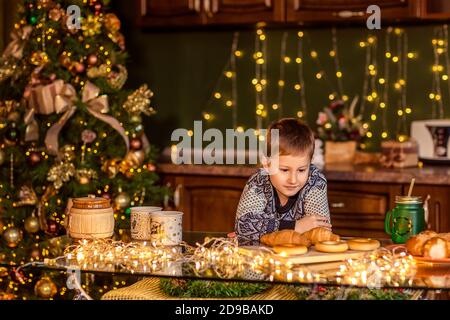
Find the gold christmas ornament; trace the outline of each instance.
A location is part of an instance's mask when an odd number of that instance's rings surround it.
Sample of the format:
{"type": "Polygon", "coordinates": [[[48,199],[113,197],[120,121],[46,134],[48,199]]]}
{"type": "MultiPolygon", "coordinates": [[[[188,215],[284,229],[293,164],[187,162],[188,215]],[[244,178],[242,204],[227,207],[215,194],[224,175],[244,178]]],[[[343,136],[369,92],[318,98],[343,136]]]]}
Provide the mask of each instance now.
{"type": "Polygon", "coordinates": [[[119,71],[112,71],[107,79],[108,84],[113,88],[119,90],[122,88],[126,81],[128,77],[128,73],[126,68],[122,65],[118,65],[116,66],[118,70],[119,71]]]}
{"type": "Polygon", "coordinates": [[[20,188],[19,193],[19,201],[14,203],[13,204],[14,207],[27,206],[33,206],[37,204],[38,200],[38,198],[32,186],[26,185],[24,185],[20,188]]]}
{"type": "Polygon", "coordinates": [[[32,53],[30,60],[32,64],[38,66],[42,66],[48,63],[49,61],[49,59],[48,54],[42,51],[37,51],[32,53]]]}
{"type": "Polygon", "coordinates": [[[81,28],[85,37],[92,37],[100,33],[101,31],[101,26],[100,17],[95,15],[88,15],[88,17],[86,18],[82,18],[81,23],[81,28]]]}
{"type": "Polygon", "coordinates": [[[56,8],[51,9],[49,13],[49,18],[54,21],[59,21],[64,14],[64,11],[58,7],[54,7],[56,8]]]}
{"type": "Polygon", "coordinates": [[[107,30],[112,33],[115,33],[120,30],[121,26],[121,23],[118,17],[113,13],[109,13],[105,15],[103,20],[104,22],[104,24],[107,30]]]}
{"type": "Polygon", "coordinates": [[[47,180],[54,183],[53,184],[54,188],[58,190],[62,187],[64,183],[69,181],[75,174],[75,166],[71,163],[61,163],[51,167],[47,175],[47,180]]]}
{"type": "Polygon", "coordinates": [[[138,89],[129,96],[128,96],[127,100],[122,107],[131,115],[139,115],[141,112],[149,116],[155,113],[155,110],[150,105],[151,102],[150,99],[153,95],[153,93],[145,83],[138,89]]]}
{"type": "Polygon", "coordinates": [[[77,180],[79,183],[84,185],[90,183],[91,180],[93,179],[97,179],[98,177],[96,170],[83,168],[84,169],[78,169],[76,172],[75,176],[77,180]]]}
{"type": "Polygon", "coordinates": [[[39,258],[41,254],[40,250],[38,249],[40,248],[33,248],[30,253],[30,256],[34,259],[39,259],[39,258]]]}
{"type": "Polygon", "coordinates": [[[106,64],[103,64],[98,67],[92,67],[88,68],[87,74],[89,78],[107,77],[111,71],[111,67],[106,64]]]}
{"type": "Polygon", "coordinates": [[[62,155],[62,160],[65,162],[71,162],[75,160],[75,155],[76,157],[75,151],[75,147],[72,145],[64,145],[64,146],[60,148],[60,152],[62,155]]]}
{"type": "Polygon", "coordinates": [[[120,169],[119,167],[120,172],[129,178],[133,175],[133,173],[131,169],[134,169],[142,165],[145,159],[145,152],[142,150],[130,150],[120,164],[120,169]]]}
{"type": "Polygon", "coordinates": [[[34,290],[36,295],[42,298],[47,298],[45,299],[52,298],[57,292],[57,288],[56,286],[50,278],[44,277],[38,281],[35,285],[34,290]]]}
{"type": "Polygon", "coordinates": [[[25,69],[25,68],[24,64],[19,64],[19,61],[13,58],[7,58],[9,59],[4,59],[3,62],[0,58],[0,82],[12,77],[14,79],[16,79],[21,76],[25,69]]]}
{"type": "Polygon", "coordinates": [[[24,229],[29,233],[35,233],[39,231],[40,230],[39,219],[33,214],[25,219],[24,224],[24,229]]]}
{"type": "Polygon", "coordinates": [[[42,8],[46,8],[48,7],[52,4],[52,0],[38,0],[38,6],[39,4],[42,8]]]}
{"type": "Polygon", "coordinates": [[[3,237],[6,242],[7,246],[11,248],[14,248],[19,244],[23,237],[23,231],[16,227],[9,227],[3,232],[3,237]]]}
{"type": "Polygon", "coordinates": [[[125,209],[129,207],[131,200],[130,196],[126,193],[124,192],[120,192],[114,199],[115,206],[119,209],[125,209]]]}
{"type": "Polygon", "coordinates": [[[110,179],[114,178],[119,172],[119,167],[122,160],[119,158],[113,158],[115,159],[107,160],[105,161],[102,166],[102,171],[106,173],[110,179]]]}

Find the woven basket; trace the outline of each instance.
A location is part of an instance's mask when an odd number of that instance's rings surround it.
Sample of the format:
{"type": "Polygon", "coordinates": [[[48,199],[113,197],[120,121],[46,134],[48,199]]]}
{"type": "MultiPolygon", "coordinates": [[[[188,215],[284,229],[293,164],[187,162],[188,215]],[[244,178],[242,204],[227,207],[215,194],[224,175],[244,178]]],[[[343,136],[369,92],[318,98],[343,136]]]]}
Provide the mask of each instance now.
{"type": "Polygon", "coordinates": [[[110,291],[102,296],[101,300],[296,300],[295,294],[289,291],[285,286],[279,285],[275,285],[271,288],[261,293],[246,297],[238,298],[180,298],[171,296],[164,293],[160,288],[160,278],[155,277],[151,278],[147,278],[136,283],[130,286],[110,291]]]}
{"type": "Polygon", "coordinates": [[[73,200],[73,206],[69,211],[69,215],[68,228],[70,237],[77,239],[102,238],[107,238],[112,236],[114,232],[114,214],[113,210],[110,206],[108,200],[100,198],[81,198],[73,200]]]}

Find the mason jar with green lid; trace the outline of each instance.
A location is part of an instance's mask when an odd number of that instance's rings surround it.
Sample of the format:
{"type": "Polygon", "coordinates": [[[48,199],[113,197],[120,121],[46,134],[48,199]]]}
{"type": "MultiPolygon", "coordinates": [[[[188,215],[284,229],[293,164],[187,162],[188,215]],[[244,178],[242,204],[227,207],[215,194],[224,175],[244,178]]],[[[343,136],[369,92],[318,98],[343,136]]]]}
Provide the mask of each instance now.
{"type": "Polygon", "coordinates": [[[385,232],[391,236],[393,242],[399,244],[404,243],[412,236],[419,233],[425,229],[426,224],[422,198],[419,196],[396,196],[395,200],[396,204],[395,208],[388,212],[387,212],[385,220],[385,232]]]}

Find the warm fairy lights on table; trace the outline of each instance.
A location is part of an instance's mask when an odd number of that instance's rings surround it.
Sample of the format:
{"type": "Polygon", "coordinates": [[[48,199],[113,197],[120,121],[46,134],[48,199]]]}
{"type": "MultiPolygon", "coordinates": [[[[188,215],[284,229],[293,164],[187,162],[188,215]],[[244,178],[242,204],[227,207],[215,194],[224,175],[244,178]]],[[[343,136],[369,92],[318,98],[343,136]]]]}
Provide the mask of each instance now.
{"type": "Polygon", "coordinates": [[[412,279],[416,271],[415,260],[404,252],[397,253],[383,248],[368,253],[358,259],[350,259],[340,266],[338,271],[332,275],[328,272],[313,271],[305,265],[295,265],[284,260],[282,256],[274,255],[272,251],[265,247],[256,248],[238,247],[236,239],[222,238],[206,238],[203,243],[197,243],[195,247],[184,243],[177,247],[162,246],[155,243],[125,243],[121,241],[105,240],[82,240],[77,244],[67,247],[63,256],[52,260],[46,260],[47,264],[59,266],[61,258],[65,265],[77,266],[82,269],[96,271],[126,271],[131,273],[160,274],[170,276],[182,276],[181,269],[178,274],[172,266],[178,264],[190,274],[197,276],[216,277],[224,279],[234,279],[238,278],[255,280],[282,281],[296,283],[330,283],[374,287],[412,285],[412,279]]]}
{"type": "Polygon", "coordinates": [[[381,287],[386,284],[396,287],[404,285],[412,285],[412,280],[416,271],[416,264],[412,256],[408,255],[404,252],[396,253],[385,248],[381,248],[369,253],[358,259],[350,259],[340,266],[339,270],[336,274],[336,282],[348,285],[362,285],[371,288],[376,288],[381,287]]]}

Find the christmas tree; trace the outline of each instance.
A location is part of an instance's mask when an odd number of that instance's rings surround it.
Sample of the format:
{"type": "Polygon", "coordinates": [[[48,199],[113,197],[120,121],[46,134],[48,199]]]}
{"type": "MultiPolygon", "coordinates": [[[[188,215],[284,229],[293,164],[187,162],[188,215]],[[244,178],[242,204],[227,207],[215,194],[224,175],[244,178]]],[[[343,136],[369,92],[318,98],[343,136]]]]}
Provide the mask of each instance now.
{"type": "MultiPolygon", "coordinates": [[[[6,48],[0,60],[0,231],[2,238],[0,247],[0,263],[19,264],[42,260],[48,253],[48,248],[40,246],[48,239],[65,234],[66,206],[69,198],[82,197],[92,194],[110,199],[114,209],[117,228],[126,228],[130,206],[160,204],[166,191],[158,185],[153,161],[155,153],[145,135],[142,118],[156,112],[150,105],[151,91],[144,85],[134,92],[123,88],[127,78],[125,42],[120,30],[121,24],[116,14],[108,12],[109,0],[24,0],[19,5],[18,18],[12,33],[12,41],[6,48]]],[[[35,287],[38,297],[40,290],[37,279],[21,281],[20,275],[2,274],[0,279],[0,293],[17,294],[17,286],[35,287]]],[[[45,288],[53,292],[54,287],[47,282],[45,288]]]]}

